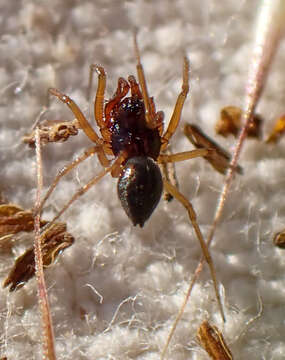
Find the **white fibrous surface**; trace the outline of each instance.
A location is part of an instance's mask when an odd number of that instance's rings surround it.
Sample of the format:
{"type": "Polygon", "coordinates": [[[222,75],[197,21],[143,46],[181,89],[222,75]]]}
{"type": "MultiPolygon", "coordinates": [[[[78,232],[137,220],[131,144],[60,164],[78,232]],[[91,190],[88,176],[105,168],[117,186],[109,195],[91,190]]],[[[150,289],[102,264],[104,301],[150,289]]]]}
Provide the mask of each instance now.
{"type": "MultiPolygon", "coordinates": [[[[132,38],[134,29],[138,30],[138,40],[150,95],[154,97],[157,110],[164,110],[167,125],[182,83],[183,55],[190,59],[190,92],[184,107],[181,122],[171,141],[173,152],[192,150],[194,146],[182,135],[185,122],[193,122],[230,152],[237,141],[231,136],[226,138],[216,135],[214,127],[221,108],[228,105],[243,106],[248,68],[252,49],[255,20],[260,1],[167,0],[101,1],[60,1],[36,2],[28,0],[6,2],[1,5],[0,40],[0,190],[6,200],[30,210],[34,205],[36,189],[35,151],[22,142],[22,137],[29,132],[46,103],[47,88],[54,86],[74,99],[96,130],[92,102],[86,98],[90,63],[101,64],[107,73],[106,100],[112,96],[117,86],[117,78],[137,73],[132,38]]],[[[45,273],[55,334],[57,359],[109,359],[124,360],[129,359],[152,360],[159,358],[201,255],[201,249],[185,210],[175,199],[169,205],[162,200],[143,228],[134,227],[124,212],[117,197],[117,180],[108,175],[73,204],[61,217],[76,240],[45,273]]],[[[236,176],[232,185],[221,222],[218,227],[211,247],[227,321],[223,325],[218,308],[208,267],[204,267],[169,347],[167,357],[173,360],[200,360],[210,358],[198,343],[196,335],[199,326],[205,319],[220,328],[235,359],[284,359],[285,253],[272,244],[273,234],[285,227],[284,189],[285,181],[284,163],[285,139],[271,146],[264,142],[277,117],[284,113],[285,93],[284,73],[285,51],[283,42],[271,68],[267,84],[257,109],[264,119],[262,127],[263,139],[247,140],[239,160],[245,174],[236,176]]],[[[11,293],[6,289],[1,289],[0,306],[0,358],[17,359],[42,359],[42,352],[36,282],[34,278],[18,291],[11,293]]],[[[176,164],[179,189],[193,204],[202,233],[206,237],[210,228],[223,182],[223,176],[215,171],[204,159],[198,158],[176,164]]],[[[61,181],[45,206],[42,218],[50,220],[81,185],[100,172],[101,165],[94,155],[61,181]]],[[[43,149],[44,189],[48,187],[58,170],[93,145],[83,132],[64,143],[46,145],[43,149]]],[[[0,273],[2,283],[18,255],[32,244],[32,236],[15,242],[10,252],[1,252],[0,273]]],[[[74,116],[65,104],[54,97],[42,118],[52,120],[73,120],[74,116]]],[[[95,95],[97,80],[95,75],[92,99],[95,95]]]]}

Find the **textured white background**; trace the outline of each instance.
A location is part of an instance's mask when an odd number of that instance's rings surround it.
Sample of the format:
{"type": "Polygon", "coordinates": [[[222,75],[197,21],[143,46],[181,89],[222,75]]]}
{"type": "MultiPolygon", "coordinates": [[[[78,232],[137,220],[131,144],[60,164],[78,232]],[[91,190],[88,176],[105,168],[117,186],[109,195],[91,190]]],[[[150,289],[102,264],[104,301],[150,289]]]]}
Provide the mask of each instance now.
{"type": "MultiPolygon", "coordinates": [[[[21,137],[28,132],[44,104],[47,88],[54,85],[74,98],[88,117],[92,118],[92,107],[85,98],[89,65],[95,62],[104,66],[108,74],[107,97],[113,94],[118,77],[136,73],[132,42],[132,28],[139,28],[138,39],[151,95],[155,97],[157,109],[165,111],[166,119],[170,117],[181,83],[182,56],[185,51],[191,62],[191,93],[184,109],[182,123],[190,121],[200,125],[210,136],[214,136],[214,125],[219,115],[219,109],[226,105],[242,105],[255,18],[259,1],[167,0],[101,1],[52,0],[45,2],[0,0],[0,165],[1,190],[9,201],[31,209],[35,195],[35,153],[21,143],[21,137]]],[[[121,208],[116,193],[116,181],[108,176],[76,203],[63,217],[77,241],[46,273],[54,324],[58,359],[158,359],[175,316],[182,302],[188,283],[200,256],[200,249],[184,209],[175,201],[168,205],[162,201],[143,229],[133,227],[121,208]]],[[[272,235],[285,225],[283,200],[285,183],[284,164],[285,141],[273,147],[251,139],[245,146],[240,162],[244,169],[244,175],[237,177],[233,185],[222,222],[216,234],[212,249],[218,276],[224,287],[227,322],[223,332],[236,359],[283,359],[285,355],[284,334],[285,285],[284,281],[285,253],[272,247],[272,235]],[[246,325],[259,311],[259,295],[263,305],[263,311],[258,320],[246,325]]],[[[5,355],[10,359],[41,359],[41,348],[35,284],[33,279],[23,289],[11,294],[1,289],[0,304],[0,357],[5,355]]],[[[222,328],[208,269],[204,270],[170,347],[169,359],[208,359],[206,353],[197,345],[196,332],[199,325],[205,318],[222,328]]],[[[206,235],[211,223],[223,178],[202,159],[177,164],[177,170],[181,190],[194,204],[202,231],[206,235]]],[[[285,54],[283,42],[272,68],[267,87],[258,110],[265,117],[264,134],[268,133],[275,117],[284,111],[284,72],[285,54]]],[[[90,145],[88,139],[82,134],[66,143],[49,145],[43,151],[45,185],[49,184],[58,169],[90,145]]],[[[51,218],[76,189],[101,168],[95,158],[86,162],[75,172],[61,183],[47,205],[44,217],[51,218]]],[[[11,254],[0,254],[0,273],[3,280],[14,260],[30,244],[26,238],[17,242],[11,254]]],[[[72,115],[63,103],[53,100],[47,119],[73,119],[72,115]]],[[[183,136],[181,125],[172,141],[175,152],[192,148],[183,136]]],[[[235,139],[215,138],[231,151],[235,139]]]]}

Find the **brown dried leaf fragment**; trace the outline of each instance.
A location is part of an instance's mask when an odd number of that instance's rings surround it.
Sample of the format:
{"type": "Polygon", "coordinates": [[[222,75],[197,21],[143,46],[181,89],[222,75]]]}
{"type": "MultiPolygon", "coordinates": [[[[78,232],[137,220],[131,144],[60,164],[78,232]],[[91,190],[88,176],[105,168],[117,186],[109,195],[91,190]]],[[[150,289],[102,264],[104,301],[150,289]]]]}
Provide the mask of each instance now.
{"type": "Polygon", "coordinates": [[[278,118],[272,131],[268,137],[266,141],[266,143],[277,143],[280,139],[283,134],[284,134],[285,130],[285,114],[284,114],[278,118]]]}
{"type": "MultiPolygon", "coordinates": [[[[217,123],[215,129],[216,133],[226,137],[231,134],[237,137],[242,125],[241,123],[242,115],[242,110],[235,106],[228,106],[221,109],[220,118],[217,123]]],[[[255,114],[250,122],[249,127],[247,133],[247,137],[256,138],[261,138],[261,130],[262,120],[261,115],[255,114]]]]}
{"type": "MultiPolygon", "coordinates": [[[[42,250],[43,258],[43,263],[45,267],[46,267],[53,263],[60,252],[61,252],[73,244],[74,240],[71,234],[66,231],[66,224],[62,223],[56,223],[47,228],[41,235],[42,250]]],[[[35,272],[35,268],[34,249],[30,248],[22,255],[16,260],[14,266],[10,272],[8,276],[4,282],[3,287],[10,286],[10,291],[16,290],[20,288],[30,279],[34,276],[35,272]]]]}
{"type": "MultiPolygon", "coordinates": [[[[22,231],[28,232],[33,231],[34,227],[34,220],[32,212],[28,210],[24,210],[18,206],[13,204],[2,204],[0,207],[0,239],[4,236],[18,233],[22,231]]],[[[41,221],[41,226],[45,225],[48,221],[41,221]]]]}
{"type": "MultiPolygon", "coordinates": [[[[61,120],[45,121],[39,125],[40,135],[40,140],[42,145],[45,145],[50,142],[64,142],[71,136],[75,136],[78,134],[79,126],[77,119],[72,120],[74,121],[59,121],[61,120]]],[[[32,133],[23,137],[23,142],[28,144],[30,147],[35,148],[35,129],[32,133]]]]}
{"type": "MultiPolygon", "coordinates": [[[[202,131],[198,126],[191,124],[186,124],[184,128],[184,133],[192,144],[197,148],[204,148],[213,150],[203,157],[211,164],[214,169],[223,174],[225,174],[230,165],[231,158],[230,154],[213,140],[202,132],[202,131]]],[[[243,172],[242,168],[238,165],[236,171],[240,174],[244,173],[243,172]]]]}
{"type": "Polygon", "coordinates": [[[216,360],[233,360],[232,354],[226,343],[222,334],[216,326],[212,326],[205,320],[200,326],[198,330],[197,335],[199,341],[201,345],[207,352],[211,359],[216,360]]]}

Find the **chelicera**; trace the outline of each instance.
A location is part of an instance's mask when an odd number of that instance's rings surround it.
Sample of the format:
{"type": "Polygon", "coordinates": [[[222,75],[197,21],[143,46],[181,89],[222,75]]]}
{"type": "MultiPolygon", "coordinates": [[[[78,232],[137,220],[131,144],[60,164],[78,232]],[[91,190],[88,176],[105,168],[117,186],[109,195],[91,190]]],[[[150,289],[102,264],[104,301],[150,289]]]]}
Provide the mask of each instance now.
{"type": "Polygon", "coordinates": [[[108,173],[113,177],[118,178],[118,195],[123,208],[133,224],[142,226],[151,215],[160,200],[163,188],[185,207],[211,271],[215,286],[216,294],[219,300],[213,263],[196,219],[196,214],[190,202],[180,193],[176,187],[167,180],[167,176],[162,176],[159,165],[181,161],[209,154],[209,149],[200,149],[173,154],[165,154],[171,138],[175,132],[179,123],[183,106],[189,90],[189,60],[184,56],[182,89],[177,99],[173,113],[166,131],[163,130],[163,112],[156,110],[153,98],[149,96],[136,38],[134,36],[134,44],[137,61],[137,82],[134,76],[129,76],[127,80],[119,77],[117,89],[113,97],[105,103],[106,74],[104,68],[95,64],[91,65],[90,70],[88,93],[90,93],[94,71],[98,76],[98,83],[94,106],[95,119],[101,134],[101,138],[95,131],[74,101],[66,95],[54,88],[49,89],[49,93],[68,105],[78,122],[80,128],[95,145],[88,149],[79,157],[60,170],[42,201],[41,209],[61,178],[90,156],[96,154],[104,169],[76,192],[58,213],[52,221],[53,224],[74,201],[86,192],[108,173]]]}

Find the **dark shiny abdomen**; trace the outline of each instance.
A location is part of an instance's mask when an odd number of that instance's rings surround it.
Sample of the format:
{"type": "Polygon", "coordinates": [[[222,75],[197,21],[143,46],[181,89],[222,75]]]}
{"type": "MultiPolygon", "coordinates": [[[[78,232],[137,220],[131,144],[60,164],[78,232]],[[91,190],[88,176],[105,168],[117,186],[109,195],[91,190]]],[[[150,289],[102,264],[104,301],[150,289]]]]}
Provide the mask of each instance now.
{"type": "Polygon", "coordinates": [[[149,218],[159,202],[162,193],[163,183],[160,170],[157,164],[149,157],[132,157],[127,161],[118,181],[118,195],[124,210],[133,223],[134,226],[139,225],[143,227],[145,221],[149,218]]]}

